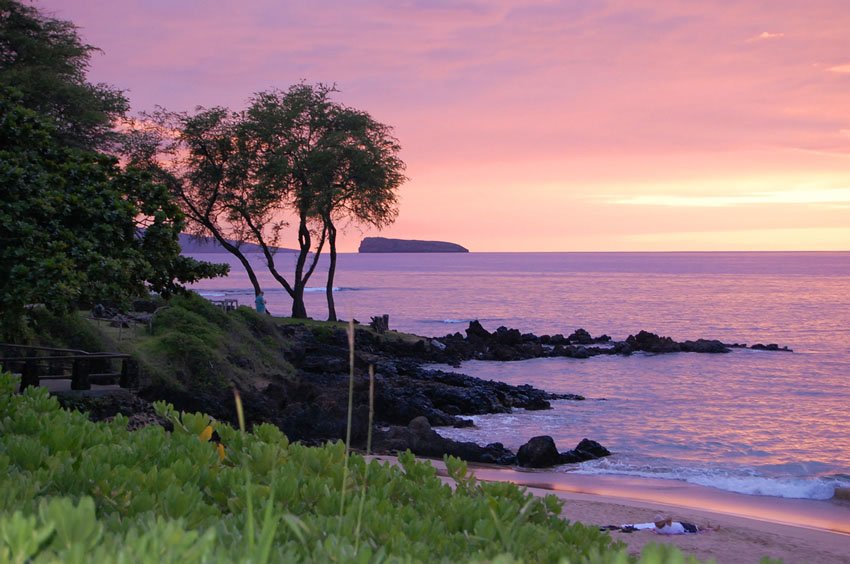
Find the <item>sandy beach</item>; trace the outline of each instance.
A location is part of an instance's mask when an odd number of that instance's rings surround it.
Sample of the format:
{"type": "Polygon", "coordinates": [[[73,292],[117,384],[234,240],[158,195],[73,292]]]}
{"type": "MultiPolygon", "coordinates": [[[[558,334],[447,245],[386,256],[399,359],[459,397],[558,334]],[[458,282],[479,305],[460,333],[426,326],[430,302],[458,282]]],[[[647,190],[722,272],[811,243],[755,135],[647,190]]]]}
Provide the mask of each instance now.
{"type": "Polygon", "coordinates": [[[713,559],[719,563],[757,563],[765,556],[781,559],[786,563],[850,563],[850,535],[805,527],[788,525],[691,508],[685,508],[650,502],[638,502],[614,497],[528,488],[538,496],[553,493],[566,501],[563,514],[568,520],[592,524],[625,524],[651,521],[656,513],[669,515],[678,520],[694,523],[704,530],[700,533],[674,536],[658,535],[651,531],[639,531],[632,533],[612,532],[612,537],[628,544],[630,552],[637,553],[648,543],[657,542],[673,544],[686,553],[704,560],[713,559]]]}
{"type": "MultiPolygon", "coordinates": [[[[653,542],[673,544],[686,553],[707,561],[712,559],[719,563],[757,563],[764,557],[783,560],[786,564],[805,563],[850,563],[850,504],[843,502],[791,499],[737,494],[681,482],[613,476],[591,476],[549,471],[522,471],[495,467],[469,466],[480,480],[510,481],[524,486],[535,495],[553,494],[565,501],[563,518],[599,526],[650,522],[658,512],[697,525],[703,532],[690,535],[664,536],[647,530],[632,533],[612,532],[612,537],[627,544],[631,553],[638,554],[645,545],[653,542]]],[[[432,461],[440,474],[448,481],[442,461],[432,461]]],[[[393,461],[392,457],[377,456],[379,460],[393,461]]]]}

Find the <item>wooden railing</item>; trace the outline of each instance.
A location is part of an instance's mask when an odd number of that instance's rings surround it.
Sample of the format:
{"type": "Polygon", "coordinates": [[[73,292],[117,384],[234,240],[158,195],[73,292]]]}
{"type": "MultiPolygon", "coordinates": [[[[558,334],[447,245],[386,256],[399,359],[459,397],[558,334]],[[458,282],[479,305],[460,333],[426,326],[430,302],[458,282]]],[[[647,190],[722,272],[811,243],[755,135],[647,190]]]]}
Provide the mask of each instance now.
{"type": "Polygon", "coordinates": [[[127,354],[110,352],[88,352],[80,350],[8,344],[0,343],[0,365],[3,369],[21,375],[21,389],[30,386],[38,386],[43,379],[71,379],[71,390],[91,390],[91,384],[112,383],[118,382],[121,387],[130,388],[138,383],[139,371],[138,363],[127,354]],[[120,361],[120,368],[116,369],[116,361],[120,361]]]}

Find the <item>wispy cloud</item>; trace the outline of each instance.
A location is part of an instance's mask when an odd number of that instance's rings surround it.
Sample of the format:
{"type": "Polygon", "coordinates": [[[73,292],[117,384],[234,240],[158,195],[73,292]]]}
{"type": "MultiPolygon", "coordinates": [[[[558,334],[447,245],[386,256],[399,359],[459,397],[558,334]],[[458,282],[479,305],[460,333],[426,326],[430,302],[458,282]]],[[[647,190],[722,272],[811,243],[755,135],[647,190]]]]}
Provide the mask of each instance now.
{"type": "Polygon", "coordinates": [[[773,40],[783,38],[785,34],[781,32],[771,32],[765,31],[747,40],[751,42],[770,40],[773,40]]]}
{"type": "Polygon", "coordinates": [[[842,74],[850,74],[850,63],[838,65],[828,68],[830,72],[842,74]]]}
{"type": "Polygon", "coordinates": [[[796,189],[754,192],[746,194],[706,195],[646,194],[609,200],[611,203],[625,205],[675,207],[730,207],[752,205],[772,205],[781,204],[812,205],[842,205],[850,204],[850,188],[837,188],[833,189],[815,188],[800,188],[796,189]]]}

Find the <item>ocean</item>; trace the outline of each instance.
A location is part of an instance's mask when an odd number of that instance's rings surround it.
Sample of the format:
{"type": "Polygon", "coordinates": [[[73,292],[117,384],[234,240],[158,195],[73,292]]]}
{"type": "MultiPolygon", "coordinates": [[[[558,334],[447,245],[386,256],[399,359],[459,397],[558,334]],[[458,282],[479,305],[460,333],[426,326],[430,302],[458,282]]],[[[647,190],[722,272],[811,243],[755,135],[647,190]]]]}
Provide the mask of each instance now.
{"type": "MultiPolygon", "coordinates": [[[[718,253],[481,253],[459,254],[341,254],[338,263],[335,294],[339,318],[368,322],[372,315],[389,314],[391,328],[432,337],[465,330],[469,320],[477,319],[490,331],[502,325],[537,334],[568,334],[579,327],[620,340],[643,329],[679,340],[705,338],[737,343],[776,343],[795,352],[736,351],[718,355],[686,353],[581,359],[558,358],[511,362],[468,361],[456,370],[474,376],[517,384],[528,383],[553,392],[583,394],[587,401],[556,401],[553,410],[473,417],[475,428],[437,430],[447,437],[484,443],[499,441],[514,450],[535,435],[552,435],[561,451],[572,448],[584,437],[599,441],[615,454],[605,459],[561,467],[559,471],[598,475],[617,475],[678,480],[745,494],[793,498],[830,499],[836,487],[850,486],[850,252],[718,253]]],[[[245,273],[229,255],[204,253],[195,258],[232,264],[229,278],[202,282],[194,288],[211,299],[229,297],[252,306],[253,295],[245,273]]],[[[261,257],[254,257],[271,313],[289,315],[290,298],[263,269],[261,257]]],[[[306,295],[307,313],[318,320],[326,317],[321,263],[306,295]]],[[[282,272],[292,271],[293,255],[278,256],[282,272]]]]}

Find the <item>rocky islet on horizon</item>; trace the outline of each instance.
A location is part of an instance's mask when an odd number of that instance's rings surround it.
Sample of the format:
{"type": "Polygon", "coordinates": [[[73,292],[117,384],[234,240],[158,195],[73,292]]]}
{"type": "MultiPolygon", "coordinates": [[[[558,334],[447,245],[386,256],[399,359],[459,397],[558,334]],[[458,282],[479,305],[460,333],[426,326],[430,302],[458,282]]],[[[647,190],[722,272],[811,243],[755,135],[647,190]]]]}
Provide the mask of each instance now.
{"type": "Polygon", "coordinates": [[[469,250],[459,244],[441,241],[414,240],[396,239],[380,237],[367,237],[362,240],[358,250],[359,253],[469,253],[469,250]]]}

